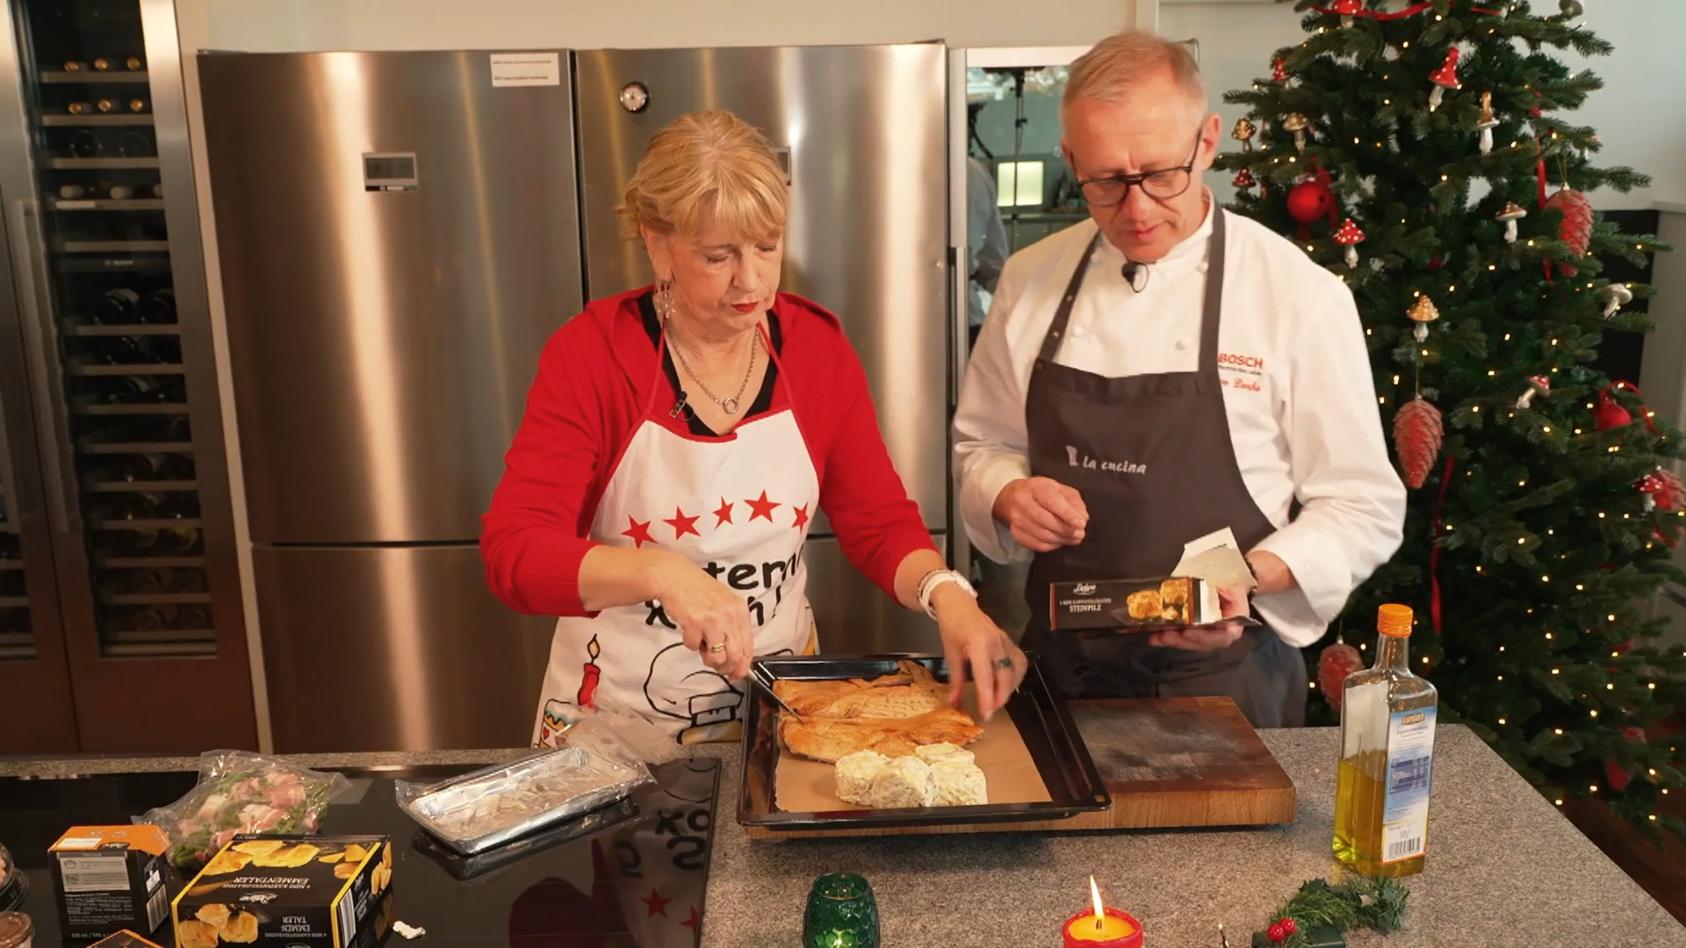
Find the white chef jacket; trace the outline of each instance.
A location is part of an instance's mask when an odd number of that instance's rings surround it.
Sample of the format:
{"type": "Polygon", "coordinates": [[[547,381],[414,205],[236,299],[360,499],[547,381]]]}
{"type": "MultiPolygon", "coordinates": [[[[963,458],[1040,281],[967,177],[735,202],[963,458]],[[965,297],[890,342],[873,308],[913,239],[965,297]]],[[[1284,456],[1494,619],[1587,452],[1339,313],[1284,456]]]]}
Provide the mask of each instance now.
{"type": "MultiPolygon", "coordinates": [[[[1260,510],[1277,529],[1256,547],[1279,556],[1297,579],[1297,589],[1254,599],[1259,613],[1288,644],[1302,647],[1318,641],[1351,592],[1396,551],[1401,541],[1406,494],[1386,451],[1364,334],[1351,293],[1340,279],[1314,262],[1298,247],[1249,218],[1229,215],[1218,365],[1230,435],[1244,483],[1260,510]],[[1297,497],[1302,509],[1290,522],[1290,505],[1297,497]]],[[[966,373],[955,420],[955,467],[962,520],[973,545],[997,563],[1030,557],[991,514],[995,499],[1007,482],[1029,475],[1025,406],[1030,374],[1059,300],[1097,226],[1085,220],[1010,257],[966,373]]],[[[1210,208],[1202,226],[1152,266],[1144,290],[1134,293],[1122,277],[1123,253],[1103,238],[1073,308],[1057,363],[1107,377],[1194,371],[1198,366],[1204,278],[1213,219],[1210,208]]]]}

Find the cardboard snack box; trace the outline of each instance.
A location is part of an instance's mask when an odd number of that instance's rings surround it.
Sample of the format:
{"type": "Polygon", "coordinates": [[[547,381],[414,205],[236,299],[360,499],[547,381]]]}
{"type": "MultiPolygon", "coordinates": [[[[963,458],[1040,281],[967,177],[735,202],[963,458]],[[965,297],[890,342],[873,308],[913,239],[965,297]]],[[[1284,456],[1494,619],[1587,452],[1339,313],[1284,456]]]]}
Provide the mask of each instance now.
{"type": "Polygon", "coordinates": [[[393,857],[389,838],[382,836],[237,835],[200,872],[175,899],[172,910],[177,948],[212,948],[224,944],[246,944],[351,948],[373,943],[384,931],[379,931],[382,905],[389,905],[393,857]]]}
{"type": "Polygon", "coordinates": [[[1174,576],[1154,579],[1122,579],[1058,582],[1050,584],[1049,625],[1055,631],[1098,631],[1143,632],[1164,629],[1213,625],[1223,621],[1239,622],[1243,625],[1257,625],[1258,621],[1248,617],[1223,618],[1216,587],[1206,580],[1187,576],[1174,576]]]}
{"type": "Polygon", "coordinates": [[[110,826],[74,826],[65,831],[49,849],[49,867],[57,897],[61,932],[68,941],[92,941],[124,928],[151,934],[168,914],[165,863],[168,842],[161,829],[148,823],[110,826]]]}

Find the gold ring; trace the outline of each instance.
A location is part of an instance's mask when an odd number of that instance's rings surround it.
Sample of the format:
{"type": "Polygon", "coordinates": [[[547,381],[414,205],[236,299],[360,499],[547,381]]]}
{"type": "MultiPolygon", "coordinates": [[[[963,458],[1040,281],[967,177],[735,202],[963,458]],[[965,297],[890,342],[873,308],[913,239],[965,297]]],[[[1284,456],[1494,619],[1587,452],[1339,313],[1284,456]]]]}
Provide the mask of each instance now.
{"type": "Polygon", "coordinates": [[[706,646],[706,652],[717,654],[726,651],[727,645],[723,643],[714,643],[706,646]]]}

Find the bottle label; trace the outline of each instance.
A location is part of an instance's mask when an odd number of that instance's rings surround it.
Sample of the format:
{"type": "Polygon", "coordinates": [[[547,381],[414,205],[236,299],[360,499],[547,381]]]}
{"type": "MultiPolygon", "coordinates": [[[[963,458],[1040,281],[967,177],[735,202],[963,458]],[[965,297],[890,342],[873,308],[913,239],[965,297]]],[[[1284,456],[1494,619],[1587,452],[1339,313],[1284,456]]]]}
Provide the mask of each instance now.
{"type": "Polygon", "coordinates": [[[1384,864],[1412,858],[1424,853],[1433,759],[1433,742],[1437,710],[1432,708],[1396,711],[1390,715],[1382,841],[1384,864]]]}

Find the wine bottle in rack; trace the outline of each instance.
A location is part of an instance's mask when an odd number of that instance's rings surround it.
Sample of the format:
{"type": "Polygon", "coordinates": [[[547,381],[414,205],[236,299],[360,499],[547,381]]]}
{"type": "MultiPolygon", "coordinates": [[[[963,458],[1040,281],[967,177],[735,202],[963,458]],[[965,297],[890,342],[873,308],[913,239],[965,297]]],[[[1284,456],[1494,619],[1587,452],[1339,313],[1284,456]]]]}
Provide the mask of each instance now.
{"type": "Polygon", "coordinates": [[[134,609],[128,613],[127,620],[123,624],[125,628],[147,631],[162,631],[173,627],[173,616],[171,611],[161,606],[148,606],[134,609]]]}
{"type": "Polygon", "coordinates": [[[146,67],[142,57],[132,55],[125,58],[125,68],[129,71],[144,71],[146,67]]]}
{"type": "Polygon", "coordinates": [[[206,578],[203,571],[195,569],[175,569],[172,574],[169,581],[169,592],[182,594],[203,593],[207,590],[206,578]]]}
{"type": "Polygon", "coordinates": [[[85,186],[74,184],[67,184],[59,186],[58,195],[61,199],[68,200],[80,200],[86,198],[88,193],[85,186]]]}
{"type": "Polygon", "coordinates": [[[66,107],[67,113],[73,115],[85,115],[89,114],[93,111],[93,107],[90,103],[78,101],[69,103],[66,107]]]}
{"type": "Polygon", "coordinates": [[[95,71],[110,71],[112,64],[111,60],[106,57],[99,57],[93,60],[93,67],[95,71]]]}
{"type": "Polygon", "coordinates": [[[129,130],[118,136],[115,147],[117,155],[121,157],[152,157],[155,152],[152,142],[148,136],[139,131],[129,130]]]}
{"type": "Polygon", "coordinates": [[[138,98],[132,98],[127,102],[128,110],[132,113],[142,113],[146,112],[148,107],[145,99],[138,98]]]}
{"type": "Polygon", "coordinates": [[[205,630],[213,628],[212,622],[209,610],[202,606],[190,605],[181,607],[176,613],[174,628],[186,630],[205,630]]]}
{"type": "Polygon", "coordinates": [[[118,104],[115,100],[108,98],[100,98],[95,103],[95,109],[100,113],[107,114],[117,110],[118,104]]]}
{"type": "Polygon", "coordinates": [[[112,185],[109,190],[109,197],[113,200],[127,200],[131,199],[135,196],[134,187],[127,185],[112,185]]]}
{"type": "Polygon", "coordinates": [[[172,324],[177,322],[175,297],[172,288],[162,288],[148,293],[139,303],[137,315],[140,322],[151,324],[172,324]]]}
{"type": "Polygon", "coordinates": [[[169,479],[162,473],[162,456],[137,454],[116,456],[84,467],[84,486],[92,490],[96,485],[107,483],[141,483],[169,479]]]}
{"type": "Polygon", "coordinates": [[[90,321],[97,324],[108,325],[132,324],[139,321],[141,294],[125,286],[107,291],[95,305],[89,317],[90,321]]]}
{"type": "Polygon", "coordinates": [[[197,529],[189,527],[170,527],[160,531],[152,550],[158,555],[185,555],[197,552],[200,544],[200,535],[197,529]]]}
{"type": "Polygon", "coordinates": [[[163,574],[157,570],[126,570],[107,574],[100,582],[100,588],[103,595],[108,598],[119,596],[154,595],[166,592],[168,588],[163,574]]]}
{"type": "Polygon", "coordinates": [[[77,129],[69,139],[67,148],[71,158],[90,158],[100,156],[103,150],[103,146],[98,135],[91,129],[77,129]]]}
{"type": "Polygon", "coordinates": [[[63,70],[67,72],[81,72],[87,70],[87,66],[83,61],[66,61],[63,66],[63,70]]]}
{"type": "Polygon", "coordinates": [[[156,519],[160,517],[158,509],[158,494],[135,493],[100,502],[93,510],[93,516],[96,521],[109,522],[129,522],[156,519]]]}

